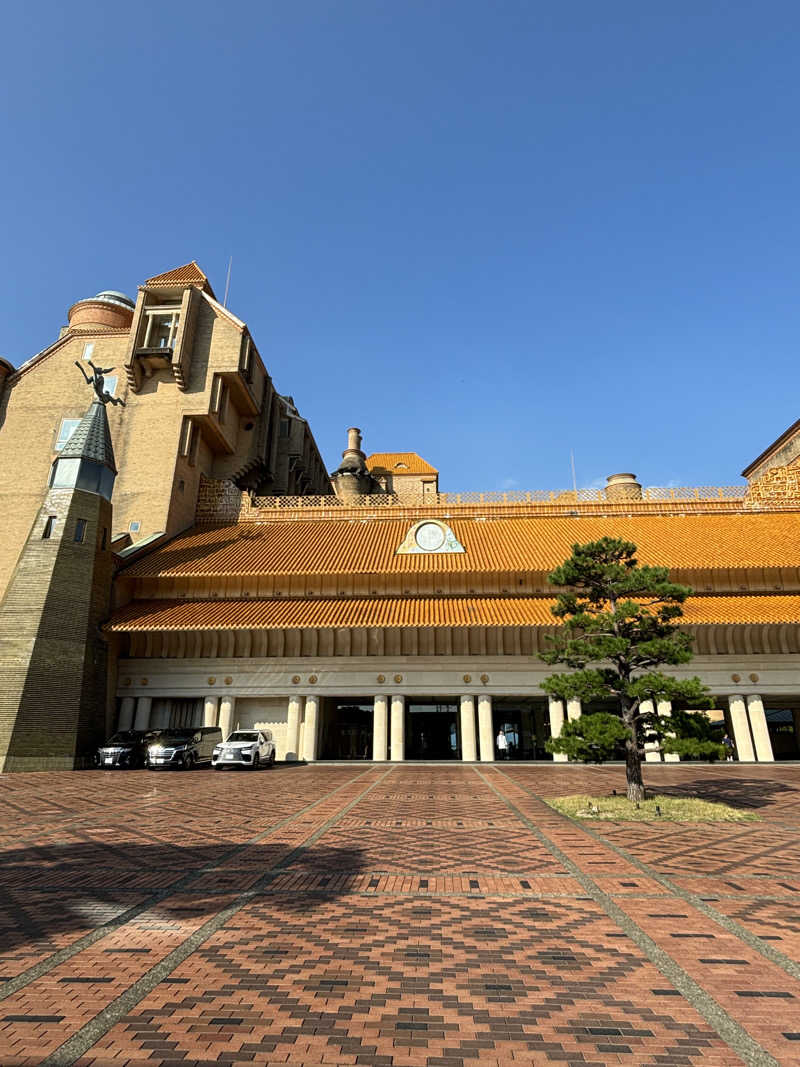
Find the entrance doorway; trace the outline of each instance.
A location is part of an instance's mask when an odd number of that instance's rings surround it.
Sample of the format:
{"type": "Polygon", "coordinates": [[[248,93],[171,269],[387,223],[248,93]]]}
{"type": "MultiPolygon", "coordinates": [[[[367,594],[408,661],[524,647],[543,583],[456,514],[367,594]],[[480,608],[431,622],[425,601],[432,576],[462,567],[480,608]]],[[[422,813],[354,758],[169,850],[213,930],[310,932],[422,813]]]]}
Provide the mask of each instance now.
{"type": "Polygon", "coordinates": [[[552,760],[552,755],[546,752],[545,743],[550,735],[546,701],[540,699],[524,698],[496,698],[493,702],[493,738],[495,760],[552,760]]]}
{"type": "Polygon", "coordinates": [[[461,759],[461,745],[458,707],[455,703],[419,700],[407,703],[405,721],[406,743],[406,760],[438,760],[461,759]]]}
{"type": "Polygon", "coordinates": [[[324,760],[366,760],[372,758],[373,727],[373,701],[368,698],[326,698],[322,704],[318,758],[324,760]]]}
{"type": "Polygon", "coordinates": [[[765,713],[768,730],[775,760],[800,760],[800,707],[796,699],[772,698],[765,702],[765,713]]]}

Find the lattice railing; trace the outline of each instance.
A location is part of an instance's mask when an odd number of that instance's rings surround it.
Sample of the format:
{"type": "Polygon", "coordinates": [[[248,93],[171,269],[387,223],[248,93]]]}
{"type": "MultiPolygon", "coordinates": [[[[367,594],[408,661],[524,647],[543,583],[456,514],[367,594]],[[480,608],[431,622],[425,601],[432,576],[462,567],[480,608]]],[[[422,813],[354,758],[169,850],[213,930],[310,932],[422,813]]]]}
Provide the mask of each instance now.
{"type": "MultiPolygon", "coordinates": [[[[251,509],[344,508],[356,507],[383,508],[432,507],[483,504],[539,504],[563,506],[571,504],[597,503],[636,504],[640,499],[621,499],[606,495],[606,491],[598,488],[555,491],[538,490],[528,491],[509,490],[505,491],[450,493],[415,495],[380,494],[360,495],[343,499],[332,495],[296,496],[255,496],[250,503],[251,509]]],[[[746,486],[698,487],[651,487],[643,489],[641,502],[698,501],[735,501],[745,499],[746,486]]]]}

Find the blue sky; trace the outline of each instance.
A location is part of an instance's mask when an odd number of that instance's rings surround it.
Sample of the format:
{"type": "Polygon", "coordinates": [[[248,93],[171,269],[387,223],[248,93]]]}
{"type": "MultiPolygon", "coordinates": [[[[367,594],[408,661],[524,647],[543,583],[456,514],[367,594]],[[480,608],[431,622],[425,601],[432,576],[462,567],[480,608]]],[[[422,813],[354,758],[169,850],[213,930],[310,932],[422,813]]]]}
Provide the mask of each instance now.
{"type": "Polygon", "coordinates": [[[574,450],[579,485],[595,485],[611,472],[633,470],[645,484],[736,484],[740,470],[797,417],[800,228],[798,148],[800,9],[795,2],[539,3],[528,0],[342,0],[114,5],[46,2],[5,8],[1,142],[7,150],[0,176],[2,216],[0,352],[17,365],[56,336],[71,302],[107,287],[134,293],[145,277],[196,258],[221,295],[229,256],[234,256],[229,306],[247,321],[279,390],[293,394],[333,470],[351,424],[363,427],[367,451],[416,450],[440,468],[442,489],[557,488],[570,484],[570,449],[574,450]]]}

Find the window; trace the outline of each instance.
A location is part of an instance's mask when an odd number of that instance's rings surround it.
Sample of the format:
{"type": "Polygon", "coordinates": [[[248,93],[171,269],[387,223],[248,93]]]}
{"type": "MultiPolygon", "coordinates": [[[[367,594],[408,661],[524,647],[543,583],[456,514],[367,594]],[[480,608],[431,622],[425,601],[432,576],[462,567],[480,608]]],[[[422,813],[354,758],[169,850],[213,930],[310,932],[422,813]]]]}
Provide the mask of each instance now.
{"type": "Polygon", "coordinates": [[[228,390],[227,385],[220,376],[215,378],[212,392],[211,411],[217,415],[220,421],[224,420],[228,394],[228,390]]]}
{"type": "Polygon", "coordinates": [[[81,419],[74,419],[62,418],[59,429],[57,439],[55,445],[55,451],[61,451],[64,447],[72,434],[79,424],[81,419]]]}
{"type": "Polygon", "coordinates": [[[200,435],[197,426],[188,418],[184,418],[181,435],[180,448],[180,455],[185,458],[190,466],[194,466],[196,462],[200,435]]]}
{"type": "Polygon", "coordinates": [[[132,520],[129,524],[128,529],[130,533],[138,533],[140,529],[140,521],[136,520],[132,520]]]}
{"type": "Polygon", "coordinates": [[[180,308],[158,306],[145,309],[146,324],[142,348],[157,348],[174,349],[176,341],[180,316],[180,308]]]}
{"type": "Polygon", "coordinates": [[[87,524],[87,520],[79,517],[76,521],[74,540],[77,543],[84,543],[87,524]]]}
{"type": "Polygon", "coordinates": [[[101,547],[100,545],[101,551],[105,551],[107,544],[107,528],[103,528],[102,532],[101,547]]]}
{"type": "Polygon", "coordinates": [[[289,420],[286,418],[281,418],[280,423],[280,428],[279,435],[281,439],[287,439],[289,436],[289,420]]]}
{"type": "Polygon", "coordinates": [[[49,539],[51,538],[56,521],[56,516],[48,516],[44,528],[43,527],[42,539],[49,539]]]}
{"type": "Polygon", "coordinates": [[[86,342],[84,345],[83,352],[82,356],[83,360],[88,361],[92,359],[94,347],[94,342],[86,342]]]}
{"type": "Polygon", "coordinates": [[[248,382],[252,381],[253,351],[252,341],[248,335],[245,341],[245,345],[241,360],[240,367],[241,372],[248,382]]]}
{"type": "Polygon", "coordinates": [[[111,397],[115,397],[118,381],[118,375],[109,375],[104,377],[104,389],[111,397]]]}

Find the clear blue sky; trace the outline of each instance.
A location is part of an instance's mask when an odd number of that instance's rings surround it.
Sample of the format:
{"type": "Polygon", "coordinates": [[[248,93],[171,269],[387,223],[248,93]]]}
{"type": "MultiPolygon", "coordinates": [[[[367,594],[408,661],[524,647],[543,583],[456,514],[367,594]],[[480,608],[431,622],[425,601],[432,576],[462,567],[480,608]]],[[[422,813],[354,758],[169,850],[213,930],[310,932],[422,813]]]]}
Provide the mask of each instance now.
{"type": "Polygon", "coordinates": [[[229,256],[234,256],[230,308],[247,321],[279,390],[291,393],[310,422],[330,470],[336,467],[348,425],[362,426],[368,451],[416,450],[440,468],[442,489],[555,488],[569,485],[572,447],[580,486],[632,469],[645,484],[736,484],[741,468],[800,415],[798,344],[800,330],[799,85],[800,6],[795,2],[537,2],[533,0],[283,0],[276,2],[89,4],[46,1],[5,7],[0,182],[2,224],[0,352],[17,365],[55,337],[71,302],[107,287],[134,293],[145,277],[196,258],[221,295],[229,256]]]}

